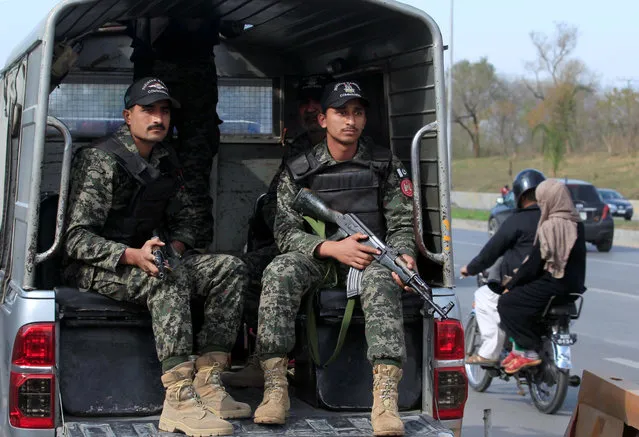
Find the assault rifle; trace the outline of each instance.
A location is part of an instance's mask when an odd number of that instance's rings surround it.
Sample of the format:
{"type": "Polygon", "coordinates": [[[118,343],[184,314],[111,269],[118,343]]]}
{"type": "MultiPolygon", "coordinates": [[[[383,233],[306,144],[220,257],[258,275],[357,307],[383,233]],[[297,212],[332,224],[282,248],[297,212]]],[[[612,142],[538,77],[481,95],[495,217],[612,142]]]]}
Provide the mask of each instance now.
{"type": "Polygon", "coordinates": [[[171,273],[179,264],[181,256],[175,251],[167,237],[166,233],[163,232],[156,229],[153,233],[153,237],[157,238],[166,244],[162,247],[158,246],[153,246],[152,253],[154,257],[154,262],[158,270],[158,277],[161,281],[166,278],[167,273],[171,273]]]}
{"type": "MultiPolygon", "coordinates": [[[[365,226],[363,222],[355,215],[351,213],[343,214],[328,207],[314,192],[307,188],[302,188],[294,199],[292,207],[295,211],[325,223],[335,223],[340,229],[328,239],[335,242],[359,232],[369,237],[361,243],[380,250],[380,255],[373,254],[374,259],[382,265],[398,275],[402,282],[413,289],[432,309],[440,315],[442,319],[448,319],[447,315],[454,306],[453,301],[442,308],[432,300],[430,288],[417,272],[409,269],[397,250],[387,245],[365,226]]],[[[363,271],[351,267],[348,274],[347,283],[347,294],[348,298],[358,295],[363,271]]]]}

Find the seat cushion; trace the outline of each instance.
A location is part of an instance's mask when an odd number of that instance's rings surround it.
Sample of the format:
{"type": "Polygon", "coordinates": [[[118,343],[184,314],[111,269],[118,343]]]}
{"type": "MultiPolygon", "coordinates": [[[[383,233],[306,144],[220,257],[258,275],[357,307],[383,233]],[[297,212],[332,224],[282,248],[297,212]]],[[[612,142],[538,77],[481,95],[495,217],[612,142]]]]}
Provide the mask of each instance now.
{"type": "Polygon", "coordinates": [[[565,303],[563,304],[555,305],[551,306],[548,312],[549,315],[554,315],[556,316],[577,314],[577,308],[575,303],[565,303]]]}
{"type": "Polygon", "coordinates": [[[145,306],[138,305],[133,303],[118,301],[92,291],[82,291],[77,288],[63,286],[55,288],[56,294],[56,303],[58,304],[60,312],[67,316],[97,316],[120,317],[125,318],[132,317],[136,318],[145,317],[150,317],[148,310],[145,306]]]}

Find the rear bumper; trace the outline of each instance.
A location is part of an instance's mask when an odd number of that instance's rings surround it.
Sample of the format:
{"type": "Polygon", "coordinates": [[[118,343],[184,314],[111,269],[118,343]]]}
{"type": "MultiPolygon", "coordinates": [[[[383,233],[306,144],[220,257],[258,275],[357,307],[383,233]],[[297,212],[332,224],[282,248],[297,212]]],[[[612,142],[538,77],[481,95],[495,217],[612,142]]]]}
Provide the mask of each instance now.
{"type": "Polygon", "coordinates": [[[632,217],[634,212],[633,207],[629,207],[622,210],[619,210],[619,206],[616,211],[613,214],[613,216],[618,217],[632,217]]]}
{"type": "Polygon", "coordinates": [[[612,240],[614,235],[614,222],[611,217],[606,219],[600,222],[590,223],[584,223],[586,241],[595,244],[600,243],[606,241],[612,240]]]}

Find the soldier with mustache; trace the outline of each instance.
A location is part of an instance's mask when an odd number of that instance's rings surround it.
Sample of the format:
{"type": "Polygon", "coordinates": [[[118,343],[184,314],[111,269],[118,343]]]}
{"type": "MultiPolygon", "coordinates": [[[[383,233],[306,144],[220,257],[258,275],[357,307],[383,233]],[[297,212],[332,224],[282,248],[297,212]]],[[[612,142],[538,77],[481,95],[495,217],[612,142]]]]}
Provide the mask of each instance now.
{"type": "Polygon", "coordinates": [[[250,417],[251,409],[248,404],[237,402],[226,392],[220,380],[221,371],[228,365],[228,353],[235,342],[242,312],[243,296],[248,285],[248,273],[241,259],[229,255],[203,254],[194,251],[198,241],[197,210],[184,187],[180,164],[172,147],[163,143],[169,129],[172,109],[181,107],[161,80],[146,76],[129,87],[125,95],[123,116],[125,123],[114,133],[79,151],[73,163],[64,247],[66,283],[119,300],[145,305],[150,312],[157,354],[163,373],[161,379],[167,393],[158,426],[161,430],[171,432],[178,430],[189,436],[233,434],[233,426],[224,419],[250,417]],[[164,279],[159,278],[153,250],[166,245],[182,260],[164,279]],[[195,297],[203,301],[204,324],[198,332],[194,332],[190,304],[195,297]],[[154,236],[156,228],[169,240],[163,241],[154,236]],[[190,355],[199,355],[195,361],[190,360],[190,355]]]}

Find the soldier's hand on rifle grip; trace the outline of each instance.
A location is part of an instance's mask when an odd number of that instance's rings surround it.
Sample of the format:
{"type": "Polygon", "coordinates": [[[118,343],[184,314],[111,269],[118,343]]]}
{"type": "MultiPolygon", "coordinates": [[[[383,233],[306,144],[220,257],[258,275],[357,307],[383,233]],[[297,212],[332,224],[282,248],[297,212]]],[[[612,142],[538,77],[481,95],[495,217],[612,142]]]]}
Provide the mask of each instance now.
{"type": "Polygon", "coordinates": [[[359,242],[369,238],[361,233],[356,233],[340,241],[324,241],[317,249],[316,255],[322,258],[331,257],[342,263],[354,268],[361,270],[367,267],[374,259],[373,254],[380,254],[379,250],[359,242]]]}
{"type": "MultiPolygon", "coordinates": [[[[414,259],[410,256],[406,254],[400,255],[401,260],[397,260],[405,262],[405,267],[411,270],[415,270],[415,263],[414,259]]],[[[394,280],[400,287],[406,291],[410,292],[414,291],[410,287],[403,283],[399,277],[395,272],[392,272],[392,276],[394,280]]],[[[396,261],[397,264],[401,264],[399,263],[396,261]]]]}
{"type": "Polygon", "coordinates": [[[159,269],[156,265],[155,260],[154,250],[160,247],[165,246],[165,243],[160,240],[159,237],[154,237],[151,239],[146,241],[142,248],[140,249],[142,252],[144,257],[143,262],[140,266],[149,276],[157,277],[159,273],[159,269]]]}

